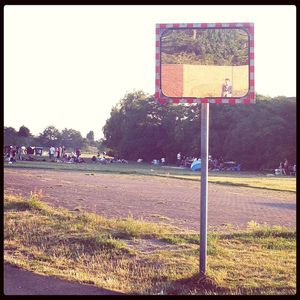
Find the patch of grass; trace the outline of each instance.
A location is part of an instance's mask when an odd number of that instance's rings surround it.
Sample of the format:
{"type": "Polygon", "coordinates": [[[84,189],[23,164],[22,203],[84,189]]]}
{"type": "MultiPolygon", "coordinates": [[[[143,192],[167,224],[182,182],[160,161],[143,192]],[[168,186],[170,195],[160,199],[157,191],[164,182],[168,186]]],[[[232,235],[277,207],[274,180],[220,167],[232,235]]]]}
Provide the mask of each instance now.
{"type": "Polygon", "coordinates": [[[5,195],[5,200],[4,205],[5,209],[16,210],[16,211],[31,210],[33,209],[38,210],[47,210],[47,207],[39,200],[41,196],[41,194],[36,192],[31,192],[31,194],[28,200],[26,202],[21,196],[13,195],[5,195]]]}
{"type": "Polygon", "coordinates": [[[92,234],[85,236],[81,236],[83,235],[69,237],[66,241],[67,243],[74,244],[84,245],[84,248],[89,249],[90,249],[91,252],[106,249],[120,250],[124,250],[126,252],[130,252],[126,247],[125,243],[119,240],[114,239],[111,235],[105,233],[98,235],[92,234]]]}
{"type": "Polygon", "coordinates": [[[253,244],[253,241],[262,248],[278,250],[291,249],[295,248],[296,231],[292,231],[288,228],[276,225],[271,227],[266,224],[259,224],[252,220],[247,225],[247,230],[235,232],[229,234],[221,235],[222,239],[237,239],[246,244],[253,244]]]}
{"type": "Polygon", "coordinates": [[[182,233],[180,234],[172,234],[166,235],[160,239],[167,242],[168,242],[172,244],[178,244],[176,245],[183,244],[194,244],[199,245],[200,241],[200,239],[199,234],[195,233],[182,233]]]}
{"type": "Polygon", "coordinates": [[[274,226],[260,225],[253,221],[248,224],[247,230],[227,233],[208,233],[207,277],[201,281],[199,277],[199,233],[191,231],[185,233],[173,226],[153,223],[135,219],[131,216],[121,219],[110,219],[80,211],[71,212],[64,209],[51,207],[40,201],[41,195],[34,194],[27,199],[6,192],[4,199],[4,259],[8,262],[39,274],[54,276],[72,281],[93,283],[97,286],[130,294],[180,294],[195,295],[256,294],[295,294],[296,288],[296,235],[295,230],[274,226]],[[157,245],[153,251],[141,251],[133,245],[146,246],[157,245]],[[34,197],[35,205],[27,205],[34,197]],[[131,247],[127,244],[131,240],[131,247]]]}
{"type": "Polygon", "coordinates": [[[108,219],[93,213],[85,213],[78,217],[84,222],[93,222],[105,228],[110,231],[112,236],[116,238],[132,239],[135,238],[145,238],[150,239],[155,237],[159,237],[175,230],[173,227],[165,225],[164,226],[154,223],[147,222],[142,219],[134,219],[132,215],[129,214],[127,218],[120,218],[108,219]]]}
{"type": "Polygon", "coordinates": [[[151,214],[150,217],[158,218],[158,219],[162,220],[166,220],[167,221],[171,219],[168,217],[157,214],[151,214]]]}

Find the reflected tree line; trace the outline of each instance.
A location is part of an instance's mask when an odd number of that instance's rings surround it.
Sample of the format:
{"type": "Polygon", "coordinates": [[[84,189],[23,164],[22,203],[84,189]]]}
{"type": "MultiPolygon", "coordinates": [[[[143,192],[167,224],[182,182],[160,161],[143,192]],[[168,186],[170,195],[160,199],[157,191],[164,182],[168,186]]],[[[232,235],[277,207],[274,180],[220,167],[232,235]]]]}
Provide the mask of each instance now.
{"type": "Polygon", "coordinates": [[[229,66],[236,65],[244,65],[248,64],[248,36],[247,32],[241,29],[169,29],[164,32],[161,38],[161,56],[163,64],[191,64],[214,65],[225,65],[229,66]]]}

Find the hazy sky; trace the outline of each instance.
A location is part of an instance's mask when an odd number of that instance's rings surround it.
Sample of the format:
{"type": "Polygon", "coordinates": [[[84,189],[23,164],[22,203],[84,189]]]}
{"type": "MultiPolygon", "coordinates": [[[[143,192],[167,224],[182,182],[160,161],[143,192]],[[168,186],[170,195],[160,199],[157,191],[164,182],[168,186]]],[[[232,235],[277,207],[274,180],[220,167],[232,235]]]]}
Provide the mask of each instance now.
{"type": "Polygon", "coordinates": [[[150,95],[155,93],[155,23],[182,23],[253,22],[255,26],[255,88],[257,93],[272,96],[296,96],[296,6],[291,5],[241,6],[234,5],[226,6],[201,6],[158,6],[154,5],[146,6],[31,6],[15,6],[5,5],[4,10],[4,125],[14,127],[17,131],[21,125],[27,126],[35,136],[49,125],[53,125],[60,130],[70,128],[80,131],[84,138],[90,130],[94,131],[96,139],[103,137],[102,128],[110,115],[111,108],[128,92],[141,89],[150,95]]]}

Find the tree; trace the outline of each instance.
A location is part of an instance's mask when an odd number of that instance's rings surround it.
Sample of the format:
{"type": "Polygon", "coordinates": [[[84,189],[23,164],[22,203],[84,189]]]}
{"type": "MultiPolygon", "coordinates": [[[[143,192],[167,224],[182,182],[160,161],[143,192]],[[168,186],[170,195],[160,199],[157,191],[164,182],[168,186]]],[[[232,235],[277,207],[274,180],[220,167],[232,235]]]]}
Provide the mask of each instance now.
{"type": "Polygon", "coordinates": [[[248,63],[248,35],[244,30],[238,29],[179,29],[167,29],[162,36],[162,63],[183,64],[237,65],[244,65],[248,63]]]}
{"type": "Polygon", "coordinates": [[[59,146],[61,138],[61,134],[59,130],[52,125],[47,127],[46,127],[42,133],[40,133],[39,138],[40,143],[44,146],[50,147],[53,146],[59,146]]]}
{"type": "Polygon", "coordinates": [[[37,140],[34,136],[30,134],[30,132],[28,128],[24,126],[21,126],[18,132],[12,127],[4,127],[4,144],[7,145],[14,145],[18,146],[22,145],[27,146],[38,144],[37,140]]]}
{"type": "Polygon", "coordinates": [[[15,145],[17,140],[18,134],[16,130],[12,127],[4,127],[4,145],[15,145]]]}
{"type": "Polygon", "coordinates": [[[73,129],[68,129],[66,128],[62,130],[61,135],[61,144],[65,146],[67,148],[71,148],[73,149],[78,148],[82,148],[84,145],[85,144],[80,132],[73,129]]]}
{"type": "MultiPolygon", "coordinates": [[[[226,160],[234,160],[241,164],[243,169],[256,170],[263,168],[276,168],[281,159],[287,158],[291,162],[295,162],[296,156],[296,117],[295,113],[296,99],[280,97],[273,99],[258,95],[256,105],[210,105],[210,128],[209,151],[213,157],[222,157],[226,160]]],[[[112,108],[111,114],[103,129],[104,137],[103,146],[113,149],[116,154],[130,160],[142,158],[146,161],[166,157],[168,162],[174,162],[176,158],[176,153],[181,152],[183,156],[192,156],[199,157],[201,144],[200,134],[201,124],[201,105],[159,105],[153,96],[148,96],[140,91],[126,94],[124,98],[120,100],[118,104],[112,108]]]]}
{"type": "Polygon", "coordinates": [[[89,132],[86,136],[87,140],[90,142],[94,142],[94,132],[93,131],[89,131],[89,132]]]}
{"type": "Polygon", "coordinates": [[[28,128],[23,125],[23,126],[20,127],[18,133],[19,136],[23,137],[27,137],[31,136],[30,131],[28,128]]]}

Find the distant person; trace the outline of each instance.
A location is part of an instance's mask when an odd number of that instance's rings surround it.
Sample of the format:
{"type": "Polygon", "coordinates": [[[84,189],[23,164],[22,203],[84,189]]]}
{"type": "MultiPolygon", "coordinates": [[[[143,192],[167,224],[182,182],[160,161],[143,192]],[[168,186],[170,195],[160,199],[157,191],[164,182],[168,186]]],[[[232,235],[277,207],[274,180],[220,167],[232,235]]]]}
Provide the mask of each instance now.
{"type": "Polygon", "coordinates": [[[285,159],[283,167],[284,167],[285,175],[289,175],[289,166],[288,161],[289,160],[285,159]]]}
{"type": "Polygon", "coordinates": [[[222,97],[232,97],[232,86],[230,81],[228,77],[227,79],[226,77],[225,82],[222,87],[222,97]]]}
{"type": "Polygon", "coordinates": [[[177,155],[177,166],[179,167],[181,164],[181,155],[180,151],[177,155]]]}
{"type": "Polygon", "coordinates": [[[61,156],[64,157],[65,151],[66,150],[64,145],[60,148],[62,148],[61,151],[61,156]]]}
{"type": "Polygon", "coordinates": [[[21,160],[25,160],[25,157],[27,153],[26,151],[26,147],[24,146],[22,146],[21,149],[21,160]]]}
{"type": "Polygon", "coordinates": [[[79,161],[79,157],[81,154],[81,152],[79,148],[77,148],[75,152],[76,154],[77,161],[79,161]]]}
{"type": "Polygon", "coordinates": [[[288,168],[288,171],[289,175],[293,176],[294,174],[294,165],[292,164],[290,164],[288,168]]]}
{"type": "Polygon", "coordinates": [[[282,175],[286,175],[286,173],[284,167],[284,163],[282,162],[280,162],[279,166],[280,174],[282,175]]]}
{"type": "Polygon", "coordinates": [[[216,157],[213,161],[214,169],[218,169],[219,165],[219,161],[216,157]]]}
{"type": "Polygon", "coordinates": [[[26,148],[27,156],[27,160],[33,160],[32,156],[30,155],[34,155],[34,147],[29,146],[26,148]]]}
{"type": "Polygon", "coordinates": [[[10,150],[10,162],[16,162],[16,158],[17,148],[14,146],[9,146],[11,147],[10,150]]]}
{"type": "Polygon", "coordinates": [[[220,157],[219,162],[219,170],[222,171],[225,169],[225,165],[223,157],[220,157]]]}
{"type": "Polygon", "coordinates": [[[64,162],[68,162],[69,158],[68,160],[68,155],[66,152],[62,157],[62,161],[64,162]]]}
{"type": "Polygon", "coordinates": [[[55,158],[58,159],[59,157],[59,148],[57,147],[55,147],[55,158]]]}
{"type": "Polygon", "coordinates": [[[17,146],[17,156],[19,160],[22,160],[22,150],[21,146],[17,146]]]}
{"type": "Polygon", "coordinates": [[[292,171],[294,176],[296,176],[296,164],[294,164],[293,167],[292,171]]]}
{"type": "Polygon", "coordinates": [[[52,160],[53,160],[55,152],[55,147],[51,146],[49,150],[49,159],[52,160]]]}
{"type": "Polygon", "coordinates": [[[57,152],[57,159],[60,159],[61,151],[61,147],[58,147],[56,148],[57,152]]]}

